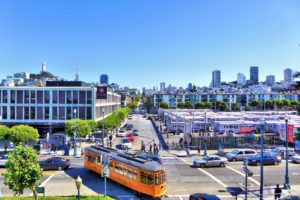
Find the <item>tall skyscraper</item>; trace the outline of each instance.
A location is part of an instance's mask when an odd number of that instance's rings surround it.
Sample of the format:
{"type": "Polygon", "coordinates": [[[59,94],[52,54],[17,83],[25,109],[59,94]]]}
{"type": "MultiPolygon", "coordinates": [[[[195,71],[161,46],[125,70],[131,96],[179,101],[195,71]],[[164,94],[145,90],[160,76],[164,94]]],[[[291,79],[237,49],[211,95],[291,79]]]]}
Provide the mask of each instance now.
{"type": "Polygon", "coordinates": [[[288,68],[287,67],[284,71],[284,81],[288,83],[291,83],[293,80],[293,75],[292,77],[293,74],[292,69],[288,68]]]}
{"type": "Polygon", "coordinates": [[[188,86],[188,91],[190,91],[194,88],[193,87],[192,83],[189,83],[188,86]]]}
{"type": "Polygon", "coordinates": [[[239,85],[243,85],[241,86],[246,85],[246,76],[244,74],[240,73],[238,73],[237,76],[237,84],[239,85]]]}
{"type": "Polygon", "coordinates": [[[165,88],[166,90],[165,86],[165,82],[161,82],[163,83],[160,83],[160,92],[165,92],[165,88]]]}
{"type": "Polygon", "coordinates": [[[270,75],[266,76],[266,84],[270,86],[274,85],[275,83],[275,76],[273,75],[270,75]]]}
{"type": "Polygon", "coordinates": [[[214,70],[212,73],[212,87],[218,87],[220,85],[221,81],[221,71],[219,70],[214,70]]]}
{"type": "Polygon", "coordinates": [[[42,65],[42,72],[46,72],[46,62],[43,62],[42,65]]]}
{"type": "Polygon", "coordinates": [[[251,66],[250,69],[250,82],[253,84],[257,84],[259,80],[259,70],[258,66],[251,66]]]}
{"type": "Polygon", "coordinates": [[[108,85],[109,83],[109,79],[107,74],[102,74],[100,77],[100,84],[103,85],[108,85]]]}

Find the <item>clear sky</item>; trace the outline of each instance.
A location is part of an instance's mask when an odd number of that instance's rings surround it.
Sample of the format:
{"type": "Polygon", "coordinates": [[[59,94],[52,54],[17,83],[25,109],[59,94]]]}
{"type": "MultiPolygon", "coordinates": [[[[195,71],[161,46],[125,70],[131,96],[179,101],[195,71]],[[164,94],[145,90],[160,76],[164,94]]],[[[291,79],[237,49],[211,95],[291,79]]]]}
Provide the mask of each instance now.
{"type": "Polygon", "coordinates": [[[108,74],[111,81],[137,88],[157,86],[163,81],[169,84],[186,87],[189,82],[202,86],[210,83],[212,70],[217,69],[222,70],[222,81],[234,81],[238,72],[244,73],[249,79],[249,66],[255,65],[260,67],[260,80],[265,80],[265,76],[271,74],[276,75],[276,81],[283,80],[283,69],[289,67],[300,71],[300,1],[296,0],[194,0],[82,0],[0,0],[0,79],[17,72],[24,71],[34,73],[41,71],[41,65],[42,61],[47,61],[47,70],[56,75],[69,79],[74,79],[77,67],[79,67],[81,80],[89,82],[99,82],[99,75],[103,73],[108,74]]]}

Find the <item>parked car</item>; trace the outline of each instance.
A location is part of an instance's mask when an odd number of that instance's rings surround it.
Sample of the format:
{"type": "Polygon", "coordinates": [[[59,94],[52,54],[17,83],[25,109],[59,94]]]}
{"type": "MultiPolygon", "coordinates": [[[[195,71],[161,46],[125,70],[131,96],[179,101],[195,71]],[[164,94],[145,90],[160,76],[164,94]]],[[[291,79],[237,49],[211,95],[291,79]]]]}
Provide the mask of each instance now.
{"type": "MultiPolygon", "coordinates": [[[[264,152],[263,155],[263,164],[266,165],[264,164],[270,165],[268,164],[279,165],[277,164],[281,163],[281,157],[276,154],[275,154],[271,152],[264,152]]],[[[248,165],[253,165],[260,166],[260,164],[261,154],[258,154],[254,156],[249,158],[248,161],[248,165]]]]}
{"type": "Polygon", "coordinates": [[[126,130],[132,130],[133,128],[133,124],[127,124],[126,126],[126,130]]]}
{"type": "Polygon", "coordinates": [[[127,134],[126,130],[122,130],[122,129],[118,131],[116,135],[118,137],[123,137],[127,134]]]}
{"type": "Polygon", "coordinates": [[[198,193],[190,195],[189,200],[221,200],[220,198],[215,195],[211,195],[204,193],[198,193]]]}
{"type": "Polygon", "coordinates": [[[40,161],[40,165],[43,170],[65,170],[69,168],[71,163],[69,159],[67,159],[60,157],[52,157],[45,160],[40,161]]]}
{"type": "Polygon", "coordinates": [[[122,137],[121,144],[122,149],[131,149],[132,148],[132,144],[130,140],[128,139],[130,138],[124,137],[123,139],[122,137]]]}
{"type": "MultiPolygon", "coordinates": [[[[272,151],[274,153],[278,155],[279,157],[280,155],[283,160],[284,158],[285,153],[286,155],[286,147],[275,147],[277,148],[273,148],[272,151]]],[[[288,155],[289,157],[294,156],[296,155],[295,151],[293,150],[295,149],[289,148],[288,149],[288,155]]]]}
{"type": "Polygon", "coordinates": [[[231,152],[226,154],[225,156],[228,160],[229,161],[242,161],[256,155],[258,153],[255,150],[251,149],[235,149],[231,152]]]}
{"type": "Polygon", "coordinates": [[[133,116],[132,115],[128,115],[128,119],[133,119],[133,116]]]}
{"type": "Polygon", "coordinates": [[[134,142],[134,138],[133,134],[127,134],[126,137],[131,141],[129,142],[134,142]]]}
{"type": "Polygon", "coordinates": [[[296,155],[291,157],[291,161],[294,163],[296,163],[300,164],[300,155],[296,155]]]}
{"type": "Polygon", "coordinates": [[[10,152],[0,152],[0,167],[5,167],[6,163],[8,159],[8,153],[10,152]]]}
{"type": "Polygon", "coordinates": [[[136,129],[135,128],[132,132],[133,135],[135,136],[139,136],[138,130],[136,129]]]}
{"type": "Polygon", "coordinates": [[[223,158],[217,155],[208,155],[210,156],[206,156],[202,158],[198,158],[193,161],[193,166],[198,167],[203,167],[201,168],[208,167],[217,166],[221,167],[225,167],[225,164],[229,161],[225,158],[223,158]]]}
{"type": "Polygon", "coordinates": [[[143,153],[145,154],[141,154],[140,156],[145,158],[150,159],[161,164],[163,164],[162,161],[161,157],[159,156],[161,155],[155,154],[143,153]]]}

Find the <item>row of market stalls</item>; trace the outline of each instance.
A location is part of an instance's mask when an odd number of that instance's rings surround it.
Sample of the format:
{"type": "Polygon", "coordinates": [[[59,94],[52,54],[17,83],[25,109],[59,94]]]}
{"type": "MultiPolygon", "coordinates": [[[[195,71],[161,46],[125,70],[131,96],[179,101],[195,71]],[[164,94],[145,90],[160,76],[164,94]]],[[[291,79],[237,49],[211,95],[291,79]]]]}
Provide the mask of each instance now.
{"type": "Polygon", "coordinates": [[[164,120],[167,127],[167,131],[170,133],[184,133],[184,139],[195,133],[214,133],[214,135],[231,135],[252,134],[259,133],[262,126],[264,133],[270,133],[277,134],[281,139],[285,141],[286,135],[286,117],[288,121],[288,141],[294,144],[294,135],[300,131],[300,116],[298,116],[296,112],[292,111],[270,112],[213,112],[209,110],[169,110],[171,109],[166,110],[160,109],[159,114],[164,120]]]}

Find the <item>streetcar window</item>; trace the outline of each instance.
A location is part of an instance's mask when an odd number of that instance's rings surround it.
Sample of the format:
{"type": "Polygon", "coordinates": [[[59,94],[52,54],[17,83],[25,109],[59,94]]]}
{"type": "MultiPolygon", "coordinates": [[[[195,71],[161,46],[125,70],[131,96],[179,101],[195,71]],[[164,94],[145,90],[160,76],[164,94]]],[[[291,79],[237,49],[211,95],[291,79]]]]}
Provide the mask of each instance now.
{"type": "Polygon", "coordinates": [[[153,185],[153,174],[142,172],[141,173],[141,183],[144,183],[149,185],[153,185]]]}
{"type": "Polygon", "coordinates": [[[160,179],[160,177],[161,179],[160,174],[155,174],[155,185],[157,185],[161,184],[160,180],[161,181],[160,179]]]}
{"type": "Polygon", "coordinates": [[[147,181],[147,177],[145,172],[141,172],[141,183],[145,183],[146,185],[147,181]]]}
{"type": "Polygon", "coordinates": [[[110,162],[109,167],[110,165],[110,170],[113,170],[114,164],[113,162],[110,162]]]}
{"type": "Polygon", "coordinates": [[[133,178],[132,173],[132,169],[130,168],[128,168],[128,176],[131,180],[133,178]]]}
{"type": "Polygon", "coordinates": [[[97,156],[96,158],[96,162],[97,164],[100,163],[100,156],[97,156]]]}
{"type": "Polygon", "coordinates": [[[125,166],[123,166],[123,176],[126,176],[124,177],[128,176],[127,169],[127,167],[125,166]]]}
{"type": "Polygon", "coordinates": [[[103,157],[101,153],[100,158],[100,165],[103,161],[103,157]]]}
{"type": "Polygon", "coordinates": [[[137,180],[137,171],[135,170],[133,170],[133,180],[137,180]]]}
{"type": "Polygon", "coordinates": [[[152,174],[148,174],[147,179],[147,184],[152,185],[153,183],[153,175],[152,174]]]}

